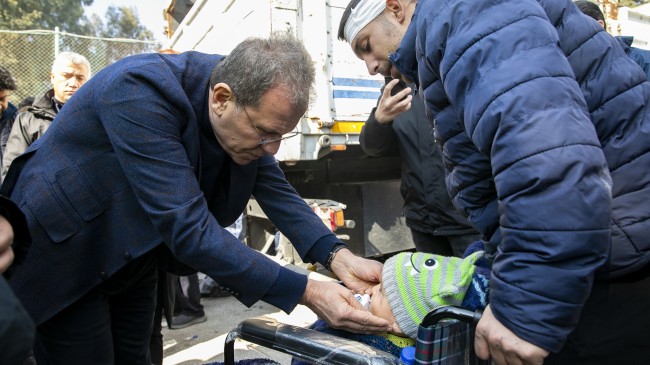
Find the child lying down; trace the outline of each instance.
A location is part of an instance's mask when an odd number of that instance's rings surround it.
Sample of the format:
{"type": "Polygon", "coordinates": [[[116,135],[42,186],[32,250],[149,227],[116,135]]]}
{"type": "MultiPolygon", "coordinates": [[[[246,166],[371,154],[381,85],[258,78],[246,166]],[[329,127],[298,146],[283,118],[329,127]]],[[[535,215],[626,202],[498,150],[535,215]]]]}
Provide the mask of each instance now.
{"type": "Polygon", "coordinates": [[[407,252],[400,253],[388,259],[384,265],[381,283],[373,287],[370,297],[369,309],[373,314],[393,322],[393,333],[413,338],[417,336],[418,327],[427,313],[441,306],[454,305],[463,307],[470,310],[483,309],[487,306],[489,283],[489,270],[483,258],[483,251],[477,251],[464,258],[450,257],[418,252],[413,253],[407,252]]]}
{"type": "MultiPolygon", "coordinates": [[[[318,320],[311,328],[320,331],[364,343],[397,356],[403,347],[414,345],[419,325],[427,313],[441,306],[454,305],[471,310],[484,309],[488,303],[489,285],[489,267],[483,251],[478,251],[470,246],[464,258],[442,256],[428,253],[414,252],[403,252],[389,258],[384,264],[381,283],[372,288],[368,293],[367,309],[375,315],[393,322],[393,333],[382,335],[365,335],[355,334],[330,328],[324,320],[318,320]]],[[[293,364],[301,364],[294,360],[293,364]]]]}

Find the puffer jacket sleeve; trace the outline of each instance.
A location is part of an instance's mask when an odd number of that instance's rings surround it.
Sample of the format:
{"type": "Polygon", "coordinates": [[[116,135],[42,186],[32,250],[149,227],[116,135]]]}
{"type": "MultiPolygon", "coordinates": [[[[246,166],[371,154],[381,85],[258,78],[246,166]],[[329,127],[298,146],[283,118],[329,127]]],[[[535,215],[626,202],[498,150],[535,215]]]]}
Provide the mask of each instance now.
{"type": "MultiPolygon", "coordinates": [[[[580,310],[590,291],[596,269],[604,263],[608,255],[611,194],[611,178],[583,97],[567,59],[558,47],[558,35],[536,0],[484,1],[450,0],[444,1],[431,0],[422,5],[418,20],[418,72],[425,97],[431,110],[445,110],[434,105],[443,90],[453,114],[437,115],[437,125],[457,122],[480,155],[468,154],[467,159],[476,158],[484,164],[489,157],[492,179],[484,179],[484,184],[494,184],[496,200],[484,200],[486,212],[498,217],[500,241],[493,267],[491,286],[491,309],[498,320],[523,339],[551,351],[558,351],[578,321],[580,310]]],[[[467,186],[456,194],[467,197],[475,192],[474,186],[467,186]]],[[[471,164],[457,166],[457,174],[469,174],[471,164]]],[[[556,0],[558,6],[569,6],[570,1],[556,0]]],[[[491,186],[479,186],[489,192],[491,186]]]]}

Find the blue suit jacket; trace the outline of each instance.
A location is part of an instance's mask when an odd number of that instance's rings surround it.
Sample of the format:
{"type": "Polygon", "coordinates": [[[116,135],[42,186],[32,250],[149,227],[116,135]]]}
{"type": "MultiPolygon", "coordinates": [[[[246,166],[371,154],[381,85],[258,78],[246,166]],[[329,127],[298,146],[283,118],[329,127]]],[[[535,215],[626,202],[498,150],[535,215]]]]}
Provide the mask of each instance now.
{"type": "Polygon", "coordinates": [[[24,264],[14,270],[10,284],[38,325],[78,299],[85,293],[108,278],[129,261],[165,243],[177,259],[209,275],[221,284],[234,290],[241,302],[249,306],[261,299],[286,311],[293,309],[304,292],[306,277],[281,267],[263,255],[245,246],[222,227],[231,224],[244,209],[251,193],[265,212],[307,260],[323,262],[337,239],[288,184],[274,157],[266,156],[245,166],[235,164],[217,142],[209,122],[207,104],[210,73],[222,56],[189,52],[179,55],[147,54],[126,58],[104,69],[85,84],[63,108],[46,134],[13,163],[2,189],[25,211],[34,242],[24,264]]]}

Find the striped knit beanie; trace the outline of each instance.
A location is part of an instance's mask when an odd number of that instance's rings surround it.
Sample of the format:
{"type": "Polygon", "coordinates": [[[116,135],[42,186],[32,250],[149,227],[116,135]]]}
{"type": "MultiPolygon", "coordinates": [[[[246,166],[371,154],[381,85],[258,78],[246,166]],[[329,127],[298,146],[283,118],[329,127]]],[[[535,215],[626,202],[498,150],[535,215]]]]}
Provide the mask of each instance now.
{"type": "Polygon", "coordinates": [[[419,252],[414,253],[406,252],[400,253],[390,258],[385,262],[382,276],[383,288],[398,325],[406,335],[413,338],[417,336],[418,327],[426,314],[437,307],[449,305],[461,305],[470,284],[476,267],[474,263],[483,256],[483,251],[474,253],[463,259],[456,257],[449,257],[419,252]]]}

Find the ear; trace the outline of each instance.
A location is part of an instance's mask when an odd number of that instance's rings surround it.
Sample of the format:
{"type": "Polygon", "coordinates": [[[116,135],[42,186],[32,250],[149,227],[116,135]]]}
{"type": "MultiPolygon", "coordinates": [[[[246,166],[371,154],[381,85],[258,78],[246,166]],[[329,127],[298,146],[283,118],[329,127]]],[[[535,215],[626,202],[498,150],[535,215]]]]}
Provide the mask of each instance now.
{"type": "Polygon", "coordinates": [[[211,96],[210,101],[216,113],[221,114],[225,110],[229,103],[235,103],[235,97],[230,86],[224,83],[217,83],[211,91],[211,96]]]}
{"type": "Polygon", "coordinates": [[[601,26],[601,27],[605,28],[605,24],[603,20],[597,20],[597,21],[601,26]]]}
{"type": "Polygon", "coordinates": [[[399,23],[403,23],[406,18],[405,9],[401,1],[402,0],[386,0],[386,9],[388,13],[393,15],[399,23]]]}
{"type": "Polygon", "coordinates": [[[55,75],[52,71],[50,74],[50,81],[53,82],[53,80],[55,76],[55,75]]]}

